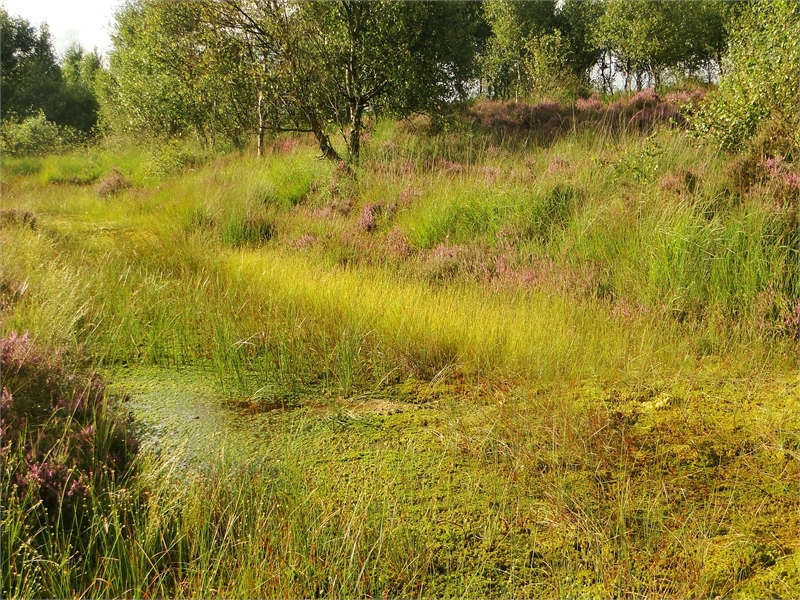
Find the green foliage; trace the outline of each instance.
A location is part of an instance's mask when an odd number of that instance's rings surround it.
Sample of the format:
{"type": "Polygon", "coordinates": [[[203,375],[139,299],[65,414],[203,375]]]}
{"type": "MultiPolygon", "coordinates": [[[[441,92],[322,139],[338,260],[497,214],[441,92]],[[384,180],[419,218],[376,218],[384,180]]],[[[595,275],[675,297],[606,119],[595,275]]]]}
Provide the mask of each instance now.
{"type": "Polygon", "coordinates": [[[92,132],[97,126],[99,106],[95,91],[95,79],[102,70],[101,60],[97,51],[87,52],[78,44],[73,44],[67,49],[62,64],[62,73],[63,87],[61,93],[62,108],[59,112],[59,121],[86,133],[92,132]]]}
{"type": "Polygon", "coordinates": [[[249,212],[242,216],[232,216],[224,226],[222,233],[222,238],[225,243],[234,246],[244,246],[246,245],[257,246],[269,241],[274,236],[276,232],[273,218],[269,215],[258,212],[249,212]]]}
{"type": "Polygon", "coordinates": [[[519,228],[522,239],[534,241],[543,245],[547,244],[558,230],[567,226],[579,203],[578,195],[570,185],[557,184],[553,189],[530,204],[524,204],[519,211],[520,215],[515,223],[519,228]]]}
{"type": "Polygon", "coordinates": [[[99,55],[95,52],[87,54],[78,44],[72,45],[67,51],[61,66],[57,61],[49,30],[46,24],[37,30],[23,19],[9,16],[5,9],[0,9],[0,36],[2,40],[2,87],[3,91],[2,116],[4,127],[41,113],[50,121],[61,127],[77,130],[85,135],[92,133],[97,121],[98,107],[94,90],[94,75],[102,69],[99,55]]]}
{"type": "MultiPolygon", "coordinates": [[[[634,83],[638,91],[646,84],[658,88],[668,80],[677,83],[704,69],[709,83],[712,79],[715,63],[718,69],[725,47],[730,16],[738,10],[734,3],[711,0],[687,3],[664,1],[645,2],[621,0],[612,0],[604,3],[603,13],[590,37],[605,51],[604,68],[614,66],[624,77],[624,90],[629,91],[634,83]]],[[[613,84],[603,72],[604,86],[613,89],[613,84]]]]}
{"type": "Polygon", "coordinates": [[[9,16],[4,7],[0,7],[0,35],[2,74],[0,83],[3,91],[2,112],[3,121],[34,116],[41,111],[51,120],[56,120],[61,106],[59,94],[61,87],[61,71],[56,59],[49,30],[46,24],[37,29],[24,19],[9,16]]]}
{"type": "Polygon", "coordinates": [[[486,80],[490,97],[503,99],[525,97],[572,100],[588,90],[590,70],[599,57],[599,50],[592,35],[603,9],[602,3],[569,1],[558,4],[554,2],[519,2],[504,0],[493,0],[484,3],[486,20],[491,31],[482,63],[482,75],[486,80]]]}
{"type": "Polygon", "coordinates": [[[64,127],[60,127],[55,123],[47,119],[42,110],[37,115],[26,117],[20,124],[9,120],[4,122],[0,134],[0,149],[5,154],[12,156],[39,156],[60,151],[74,144],[83,138],[78,131],[64,127]]]}
{"type": "Polygon", "coordinates": [[[209,151],[201,147],[195,142],[188,140],[182,140],[178,138],[174,138],[161,143],[155,142],[151,143],[150,159],[148,165],[148,175],[157,179],[162,179],[190,168],[196,167],[208,161],[211,155],[209,151]]]}
{"type": "Polygon", "coordinates": [[[569,43],[558,29],[551,33],[547,33],[530,39],[525,48],[525,54],[522,63],[527,80],[527,92],[535,97],[569,101],[574,100],[582,89],[582,83],[571,69],[570,50],[569,43]]]}
{"type": "Polygon", "coordinates": [[[313,131],[325,156],[339,158],[330,141],[330,126],[337,126],[354,161],[360,152],[360,136],[367,110],[403,115],[415,110],[432,110],[457,96],[466,96],[466,82],[475,74],[474,42],[479,22],[477,5],[460,3],[302,2],[297,4],[176,2],[172,3],[142,0],[128,3],[117,15],[110,72],[101,80],[103,116],[116,130],[172,135],[193,130],[204,142],[214,143],[216,136],[225,136],[240,147],[252,131],[262,140],[264,131],[313,131]]]}
{"type": "Polygon", "coordinates": [[[202,100],[198,88],[200,72],[198,68],[199,58],[194,51],[192,35],[197,3],[174,3],[174,10],[170,10],[168,3],[158,2],[125,4],[117,14],[114,34],[114,49],[110,56],[110,71],[99,82],[103,118],[114,130],[122,132],[142,131],[175,135],[184,131],[194,122],[203,120],[208,107],[202,100]]]}
{"type": "Polygon", "coordinates": [[[697,131],[710,138],[723,149],[735,149],[752,137],[761,123],[767,120],[773,120],[773,132],[777,137],[790,140],[796,151],[800,146],[800,128],[798,124],[798,113],[800,109],[800,81],[797,75],[800,70],[800,9],[795,1],[758,1],[750,4],[738,22],[731,40],[727,61],[727,68],[718,89],[710,94],[695,118],[697,131]]]}
{"type": "Polygon", "coordinates": [[[347,0],[338,2],[305,2],[281,4],[252,4],[237,1],[221,5],[218,18],[229,26],[256,62],[260,125],[275,130],[302,130],[314,132],[324,156],[338,161],[339,155],[330,143],[328,125],[336,125],[344,139],[349,159],[357,163],[360,153],[360,137],[368,110],[402,116],[417,111],[436,111],[449,100],[466,97],[466,83],[475,72],[476,63],[473,49],[479,33],[476,7],[467,3],[438,3],[354,2],[347,0]]]}
{"type": "Polygon", "coordinates": [[[527,93],[528,76],[523,63],[526,53],[526,46],[534,39],[546,33],[552,33],[555,21],[555,2],[516,2],[505,0],[490,0],[484,3],[485,17],[493,33],[487,43],[482,72],[490,87],[492,96],[498,98],[518,97],[527,93]]]}

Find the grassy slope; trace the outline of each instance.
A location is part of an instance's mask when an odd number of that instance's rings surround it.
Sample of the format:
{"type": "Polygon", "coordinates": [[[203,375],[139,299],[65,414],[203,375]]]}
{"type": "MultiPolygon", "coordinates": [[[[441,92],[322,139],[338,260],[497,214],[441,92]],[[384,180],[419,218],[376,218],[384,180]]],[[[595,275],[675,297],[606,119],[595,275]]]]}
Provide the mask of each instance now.
{"type": "Polygon", "coordinates": [[[357,182],[318,159],[305,140],[286,141],[263,162],[232,155],[168,178],[141,153],[112,148],[89,155],[5,162],[3,208],[34,211],[38,226],[3,228],[4,331],[30,329],[43,345],[84,345],[105,365],[201,366],[256,413],[287,397],[300,409],[276,416],[262,463],[218,468],[232,471],[176,489],[156,466],[136,485],[151,486],[133,536],[117,539],[98,523],[92,539],[118,562],[94,561],[84,573],[48,569],[32,559],[21,568],[41,571],[34,596],[90,589],[92,594],[288,596],[388,594],[565,596],[572,593],[674,595],[792,595],[797,589],[797,384],[791,322],[797,283],[793,207],[777,205],[769,187],[743,195],[729,192],[725,158],[694,144],[678,131],[662,130],[651,136],[574,134],[545,147],[513,139],[501,144],[462,131],[427,137],[395,124],[381,124],[374,132],[357,182]],[[79,182],[101,176],[116,164],[135,186],[107,199],[79,182]]]}

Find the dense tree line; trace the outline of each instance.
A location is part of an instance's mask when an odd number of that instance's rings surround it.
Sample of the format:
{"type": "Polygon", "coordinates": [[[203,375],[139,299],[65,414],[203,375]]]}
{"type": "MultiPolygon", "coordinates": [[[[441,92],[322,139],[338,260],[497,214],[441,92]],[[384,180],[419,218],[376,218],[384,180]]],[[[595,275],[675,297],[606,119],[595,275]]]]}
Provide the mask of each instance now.
{"type": "Polygon", "coordinates": [[[86,52],[80,45],[74,44],[68,48],[61,62],[56,56],[49,30],[46,25],[36,28],[26,20],[10,15],[0,7],[0,61],[2,65],[2,79],[0,83],[2,91],[2,120],[24,119],[43,112],[47,119],[59,125],[70,127],[85,133],[90,133],[97,123],[98,103],[94,89],[94,77],[102,65],[97,52],[86,52]]]}
{"type": "Polygon", "coordinates": [[[223,139],[241,148],[255,139],[260,152],[265,134],[284,131],[312,132],[324,156],[358,161],[365,119],[375,115],[405,116],[413,112],[437,113],[454,102],[481,95],[496,100],[544,99],[569,100],[598,91],[609,93],[675,85],[723,84],[698,118],[699,127],[729,147],[773,114],[796,114],[798,4],[789,0],[738,2],[707,0],[695,2],[604,0],[442,2],[247,0],[128,0],[117,13],[108,70],[102,68],[99,57],[73,46],[60,63],[55,57],[48,31],[2,13],[3,120],[19,120],[41,112],[54,123],[89,133],[99,119],[112,130],[173,136],[191,132],[210,146],[223,139]],[[342,147],[333,141],[341,135],[342,147]]]}

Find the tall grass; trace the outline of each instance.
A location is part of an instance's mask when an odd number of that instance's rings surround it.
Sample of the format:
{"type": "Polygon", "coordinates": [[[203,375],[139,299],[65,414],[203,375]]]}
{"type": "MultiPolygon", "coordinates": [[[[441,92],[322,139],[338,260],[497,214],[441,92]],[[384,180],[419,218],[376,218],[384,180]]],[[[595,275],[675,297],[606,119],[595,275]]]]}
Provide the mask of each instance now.
{"type": "Polygon", "coordinates": [[[477,124],[456,121],[420,132],[417,124],[377,123],[355,177],[317,159],[312,141],[299,138],[277,144],[264,160],[234,155],[212,157],[175,146],[157,154],[110,147],[98,154],[11,161],[4,171],[4,210],[30,211],[36,222],[4,219],[2,265],[3,332],[30,330],[37,345],[85,352],[101,370],[121,365],[200,366],[217,376],[222,395],[244,398],[250,408],[272,397],[315,398],[317,404],[271,417],[261,458],[188,468],[180,457],[140,456],[135,476],[92,486],[84,522],[47,522],[35,497],[15,496],[4,475],[4,590],[8,596],[463,596],[680,595],[783,594],[798,589],[790,515],[796,484],[796,335],[798,304],[796,201],[773,193],[772,175],[747,190],[733,181],[729,157],[697,144],[678,129],[629,130],[622,123],[554,130],[546,139],[518,127],[484,135],[477,124]],[[90,172],[105,178],[114,166],[133,184],[107,196],[70,174],[90,172]]]}
{"type": "Polygon", "coordinates": [[[540,151],[532,160],[507,154],[453,174],[445,170],[388,179],[365,172],[357,183],[342,181],[303,147],[272,157],[262,169],[255,160],[223,159],[201,171],[185,175],[155,190],[133,189],[109,201],[80,189],[31,197],[20,187],[19,195],[47,223],[38,231],[8,229],[5,278],[27,290],[4,327],[28,327],[54,342],[76,341],[94,348],[101,360],[182,364],[208,360],[243,385],[257,389],[270,382],[316,385],[353,392],[393,377],[431,377],[443,370],[545,381],[594,377],[613,378],[684,369],[699,357],[709,355],[743,365],[789,357],[790,338],[773,337],[791,325],[797,289],[795,231],[787,228],[785,217],[756,198],[711,212],[719,183],[702,181],[718,168],[721,157],[693,147],[677,133],[665,132],[661,138],[623,138],[616,147],[583,134],[540,151]],[[384,212],[374,233],[357,230],[357,212],[316,216],[325,204],[342,200],[342,193],[373,199],[382,185],[384,212]],[[698,171],[699,189],[677,193],[658,186],[659,177],[687,167],[698,171]],[[396,258],[385,244],[398,229],[408,239],[410,256],[396,258]],[[659,157],[648,180],[630,178],[631,167],[653,155],[659,157]],[[294,243],[304,236],[314,241],[309,249],[296,251],[294,243]]]}

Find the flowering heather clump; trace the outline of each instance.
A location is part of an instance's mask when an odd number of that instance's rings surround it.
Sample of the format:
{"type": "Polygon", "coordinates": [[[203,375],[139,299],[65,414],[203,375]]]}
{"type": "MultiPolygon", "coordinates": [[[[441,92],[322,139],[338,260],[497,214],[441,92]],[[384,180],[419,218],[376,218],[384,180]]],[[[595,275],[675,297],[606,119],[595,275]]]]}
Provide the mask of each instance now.
{"type": "Polygon", "coordinates": [[[405,206],[411,205],[414,201],[422,196],[422,192],[417,188],[410,186],[408,186],[398,194],[398,204],[405,206]]]}
{"type": "Polygon", "coordinates": [[[604,104],[597,93],[595,93],[587,99],[583,99],[581,98],[576,101],[575,105],[578,110],[585,111],[599,111],[605,108],[604,104]]]}
{"type": "Polygon", "coordinates": [[[636,94],[629,99],[622,99],[610,105],[609,112],[624,116],[628,129],[643,131],[648,130],[658,123],[679,122],[683,124],[684,120],[675,104],[666,102],[652,89],[646,89],[636,94]]]}
{"type": "Polygon", "coordinates": [[[665,95],[665,101],[680,107],[697,104],[704,99],[706,94],[704,90],[698,88],[691,91],[682,90],[669,92],[665,95]]]}
{"type": "Polygon", "coordinates": [[[272,146],[274,151],[280,154],[288,154],[292,152],[297,148],[302,145],[302,140],[291,136],[287,136],[275,141],[272,146]]]}
{"type": "Polygon", "coordinates": [[[3,374],[2,391],[0,398],[0,429],[3,478],[12,484],[12,490],[21,497],[31,493],[42,500],[46,506],[55,509],[87,495],[94,474],[101,472],[121,473],[127,470],[137,449],[136,441],[128,433],[127,422],[108,407],[103,382],[96,373],[82,371],[67,363],[62,352],[44,353],[35,348],[28,334],[20,335],[13,331],[6,337],[0,338],[0,368],[3,374]]]}
{"type": "Polygon", "coordinates": [[[548,174],[557,174],[562,172],[569,167],[569,161],[564,158],[560,156],[557,156],[548,164],[547,171],[548,174]]]}
{"type": "Polygon", "coordinates": [[[482,127],[507,131],[530,131],[540,133],[547,136],[554,132],[567,118],[567,110],[557,103],[546,101],[534,106],[526,103],[481,101],[475,104],[471,112],[482,127]]]}
{"type": "Polygon", "coordinates": [[[346,197],[344,198],[335,198],[330,201],[323,207],[312,212],[313,216],[327,220],[332,220],[338,216],[347,217],[352,210],[355,200],[351,197],[346,197]]]}
{"type": "Polygon", "coordinates": [[[664,99],[651,89],[646,89],[629,98],[623,98],[606,105],[597,94],[587,99],[578,99],[573,107],[547,101],[534,106],[523,102],[478,101],[470,110],[470,115],[483,130],[503,134],[532,134],[540,140],[549,140],[573,128],[598,127],[609,130],[622,130],[646,131],[660,123],[671,123],[680,126],[686,126],[685,111],[704,97],[702,91],[669,93],[664,99]]]}
{"type": "Polygon", "coordinates": [[[661,101],[660,97],[653,88],[648,88],[637,93],[627,101],[627,105],[639,110],[649,107],[656,107],[661,101]]]}
{"type": "Polygon", "coordinates": [[[788,207],[795,211],[800,197],[800,176],[795,165],[779,153],[760,153],[749,152],[743,156],[738,157],[730,161],[726,169],[726,174],[731,191],[742,196],[755,194],[770,198],[775,208],[781,209],[788,207]]]}
{"type": "Polygon", "coordinates": [[[295,243],[295,247],[300,250],[306,249],[314,245],[318,242],[318,238],[315,234],[309,233],[304,233],[295,243]]]}
{"type": "Polygon", "coordinates": [[[100,197],[108,197],[117,194],[130,187],[131,185],[130,181],[126,178],[117,167],[112,167],[107,175],[97,187],[97,192],[100,197]]]}
{"type": "Polygon", "coordinates": [[[397,260],[403,260],[409,257],[412,253],[412,248],[403,230],[398,228],[394,228],[387,235],[384,242],[385,251],[387,255],[397,260]]]}
{"type": "Polygon", "coordinates": [[[377,218],[381,215],[382,209],[382,203],[368,203],[363,209],[358,222],[358,228],[364,232],[371,233],[377,229],[377,218]]]}
{"type": "Polygon", "coordinates": [[[762,174],[760,179],[771,192],[777,205],[797,205],[797,200],[800,195],[800,175],[793,170],[793,165],[785,160],[784,156],[763,156],[758,166],[762,174]]]}
{"type": "Polygon", "coordinates": [[[435,171],[439,171],[452,174],[456,174],[461,173],[467,169],[463,164],[440,157],[428,157],[424,162],[426,169],[435,171]]]}
{"type": "Polygon", "coordinates": [[[419,273],[423,278],[431,283],[441,283],[460,279],[464,277],[484,282],[489,282],[496,278],[496,271],[491,249],[472,245],[450,245],[446,243],[441,243],[434,248],[420,253],[419,273]]]}

